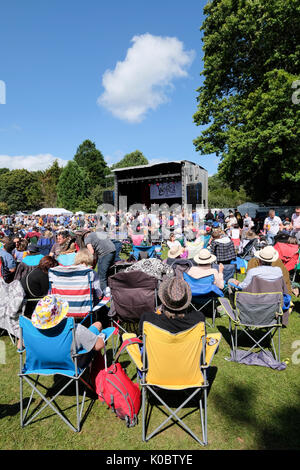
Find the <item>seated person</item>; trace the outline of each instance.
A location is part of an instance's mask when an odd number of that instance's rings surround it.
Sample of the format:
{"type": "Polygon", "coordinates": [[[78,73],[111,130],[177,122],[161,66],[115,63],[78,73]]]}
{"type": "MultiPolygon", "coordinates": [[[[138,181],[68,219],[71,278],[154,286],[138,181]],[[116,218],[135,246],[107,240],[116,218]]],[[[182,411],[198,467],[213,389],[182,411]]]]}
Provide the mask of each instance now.
{"type": "MultiPolygon", "coordinates": [[[[31,318],[32,324],[37,328],[43,330],[55,329],[56,327],[58,334],[60,330],[58,325],[64,320],[68,312],[68,302],[61,302],[59,299],[52,295],[48,295],[41,299],[36,306],[31,318]]],[[[87,328],[80,324],[75,324],[75,337],[76,345],[72,341],[71,350],[71,354],[84,349],[88,352],[94,351],[99,352],[104,346],[105,334],[101,333],[102,325],[100,322],[96,322],[88,328],[87,328]]],[[[79,367],[84,367],[84,359],[86,359],[86,355],[80,362],[79,367]]],[[[18,350],[21,346],[20,340],[18,342],[18,350]]]]}
{"type": "Polygon", "coordinates": [[[179,245],[180,247],[182,246],[178,240],[177,240],[174,232],[173,231],[170,235],[169,240],[168,239],[167,244],[169,248],[170,249],[175,246],[175,247],[179,245]]]}
{"type": "Polygon", "coordinates": [[[44,256],[40,261],[37,267],[36,267],[25,276],[20,279],[20,281],[25,292],[25,295],[27,299],[44,297],[48,292],[49,288],[49,281],[48,272],[51,267],[57,266],[57,262],[53,258],[49,256],[44,256]]]}
{"type": "Polygon", "coordinates": [[[219,228],[212,230],[212,240],[210,244],[211,253],[215,255],[217,259],[217,263],[230,264],[232,260],[236,260],[236,256],[235,247],[233,241],[219,228]]]}
{"type": "Polygon", "coordinates": [[[16,261],[16,263],[18,263],[22,262],[27,253],[28,243],[25,239],[18,239],[16,242],[16,247],[13,251],[12,253],[16,261]]]}
{"type": "Polygon", "coordinates": [[[43,257],[44,256],[40,251],[39,247],[37,245],[33,244],[29,244],[27,248],[27,250],[28,254],[23,258],[22,262],[28,266],[38,266],[38,265],[40,261],[43,257]]]}
{"type": "Polygon", "coordinates": [[[159,289],[159,297],[162,303],[156,312],[145,312],[141,317],[139,324],[139,334],[142,335],[143,331],[143,323],[146,321],[172,333],[176,333],[187,330],[199,323],[205,321],[204,313],[195,311],[190,305],[192,296],[190,286],[183,280],[175,277],[162,282],[159,289]]]}
{"type": "Polygon", "coordinates": [[[3,278],[6,283],[10,283],[13,280],[16,269],[16,262],[12,254],[13,250],[14,250],[16,245],[13,241],[7,241],[4,245],[2,249],[0,249],[0,258],[2,259],[1,274],[3,278]]]}
{"type": "Polygon", "coordinates": [[[207,249],[201,249],[198,254],[194,258],[196,266],[191,267],[187,272],[188,275],[196,279],[199,279],[206,276],[214,275],[214,283],[221,291],[224,287],[224,281],[223,277],[224,265],[221,263],[219,266],[219,270],[213,268],[212,265],[216,260],[216,256],[212,255],[207,249]]]}
{"type": "MultiPolygon", "coordinates": [[[[274,260],[271,264],[272,267],[277,267],[281,269],[281,275],[282,275],[289,294],[290,295],[292,295],[292,288],[290,279],[289,272],[285,266],[284,265],[283,261],[278,257],[278,258],[274,260]]],[[[260,266],[260,262],[258,258],[257,257],[252,257],[248,263],[247,270],[248,273],[251,269],[259,267],[260,266]]]]}
{"type": "Polygon", "coordinates": [[[262,249],[256,252],[255,253],[255,257],[258,261],[258,266],[248,270],[245,278],[242,282],[235,279],[231,279],[230,282],[236,285],[242,290],[249,286],[253,277],[256,276],[266,281],[273,281],[278,279],[282,277],[282,273],[281,269],[277,266],[272,266],[273,262],[277,261],[279,256],[277,251],[271,246],[267,246],[262,249]]]}
{"type": "Polygon", "coordinates": [[[57,233],[56,239],[56,243],[54,243],[51,249],[49,254],[50,256],[54,256],[56,258],[61,254],[70,253],[75,251],[76,250],[75,243],[70,236],[68,231],[66,229],[65,231],[61,231],[57,233]]]}
{"type": "MultiPolygon", "coordinates": [[[[90,251],[86,248],[82,248],[76,253],[75,257],[74,266],[83,266],[84,268],[88,267],[92,269],[93,267],[93,256],[90,251]]],[[[100,286],[100,279],[98,273],[93,270],[91,272],[92,278],[93,300],[94,306],[98,304],[100,300],[103,296],[102,290],[100,286]]]]}
{"type": "Polygon", "coordinates": [[[166,264],[171,265],[174,261],[176,259],[180,259],[182,254],[183,254],[184,250],[180,243],[178,243],[171,247],[168,251],[168,256],[166,262],[166,264]]]}

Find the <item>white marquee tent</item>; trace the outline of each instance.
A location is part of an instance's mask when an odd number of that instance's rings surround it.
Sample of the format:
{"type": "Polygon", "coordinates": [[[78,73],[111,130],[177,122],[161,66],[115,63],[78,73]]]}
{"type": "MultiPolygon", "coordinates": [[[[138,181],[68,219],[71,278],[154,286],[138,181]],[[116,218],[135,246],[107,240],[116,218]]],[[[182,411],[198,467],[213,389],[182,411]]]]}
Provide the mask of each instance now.
{"type": "Polygon", "coordinates": [[[40,211],[33,212],[33,215],[73,215],[73,212],[67,210],[63,208],[44,208],[42,209],[38,210],[40,211]]]}

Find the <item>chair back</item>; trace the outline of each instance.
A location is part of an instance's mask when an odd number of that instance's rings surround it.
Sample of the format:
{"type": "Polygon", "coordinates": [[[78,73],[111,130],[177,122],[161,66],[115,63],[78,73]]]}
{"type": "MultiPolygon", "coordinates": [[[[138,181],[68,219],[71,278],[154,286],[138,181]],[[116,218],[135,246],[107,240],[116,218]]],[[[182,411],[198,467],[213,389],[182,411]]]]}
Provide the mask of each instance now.
{"type": "Polygon", "coordinates": [[[256,326],[269,326],[277,323],[277,316],[282,314],[283,295],[282,292],[273,292],[255,293],[251,292],[237,291],[235,295],[235,302],[237,317],[241,324],[256,326]]]}
{"type": "Polygon", "coordinates": [[[137,321],[143,312],[150,312],[155,310],[157,301],[156,296],[158,288],[158,279],[141,271],[130,271],[128,272],[121,272],[109,277],[108,282],[111,292],[111,296],[116,314],[124,321],[137,321]]]}
{"type": "Polygon", "coordinates": [[[139,246],[133,245],[133,255],[136,260],[139,260],[140,256],[142,258],[154,258],[156,255],[155,246],[139,246]]]}
{"type": "Polygon", "coordinates": [[[72,331],[74,327],[74,319],[70,318],[66,318],[55,327],[45,330],[37,329],[27,317],[21,315],[19,322],[22,336],[26,351],[26,361],[24,365],[23,372],[29,374],[35,371],[46,374],[51,373],[55,370],[68,375],[74,375],[75,367],[71,357],[71,348],[73,336],[72,331]]]}
{"type": "Polygon", "coordinates": [[[192,293],[192,297],[214,296],[223,297],[224,295],[222,291],[214,284],[214,274],[197,279],[184,272],[183,275],[184,280],[190,285],[192,293]]]}
{"type": "Polygon", "coordinates": [[[144,322],[143,327],[144,343],[145,347],[148,371],[146,375],[146,382],[149,384],[154,384],[166,389],[179,389],[191,387],[197,387],[203,385],[204,380],[200,369],[201,357],[201,353],[205,354],[205,326],[202,321],[190,329],[176,334],[173,334],[154,325],[148,322],[144,322]]]}
{"type": "Polygon", "coordinates": [[[69,309],[68,316],[79,317],[84,317],[92,311],[93,307],[92,275],[92,268],[84,267],[79,265],[77,266],[58,266],[49,270],[50,293],[69,303],[69,309]]]}

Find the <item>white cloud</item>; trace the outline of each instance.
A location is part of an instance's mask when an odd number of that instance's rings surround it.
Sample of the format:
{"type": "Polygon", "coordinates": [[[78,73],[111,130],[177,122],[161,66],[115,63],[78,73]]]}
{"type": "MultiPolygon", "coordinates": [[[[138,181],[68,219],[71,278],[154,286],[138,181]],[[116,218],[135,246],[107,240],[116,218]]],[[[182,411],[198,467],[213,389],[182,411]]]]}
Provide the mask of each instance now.
{"type": "Polygon", "coordinates": [[[102,106],[109,110],[115,117],[134,123],[143,121],[148,110],[154,110],[160,105],[168,101],[168,92],[174,88],[173,81],[178,78],[187,77],[187,70],[195,56],[194,51],[185,51],[183,43],[175,37],[168,37],[154,36],[148,33],[138,36],[134,36],[132,40],[133,45],[128,50],[124,62],[117,62],[114,70],[105,70],[102,82],[104,91],[97,101],[102,106]]]}
{"type": "Polygon", "coordinates": [[[51,166],[53,162],[57,159],[59,166],[64,166],[67,164],[67,160],[55,157],[50,154],[37,154],[39,155],[16,156],[0,155],[0,168],[9,168],[10,170],[21,169],[26,169],[30,171],[39,170],[44,170],[51,166]]]}

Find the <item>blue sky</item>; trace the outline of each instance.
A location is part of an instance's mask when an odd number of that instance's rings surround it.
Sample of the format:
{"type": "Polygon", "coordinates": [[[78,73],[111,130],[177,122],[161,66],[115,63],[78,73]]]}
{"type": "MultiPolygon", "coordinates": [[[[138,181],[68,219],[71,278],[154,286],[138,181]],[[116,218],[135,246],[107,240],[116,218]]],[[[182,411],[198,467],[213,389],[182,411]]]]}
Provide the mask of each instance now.
{"type": "Polygon", "coordinates": [[[56,157],[62,163],[73,158],[79,144],[86,139],[92,140],[110,165],[120,160],[125,154],[138,149],[152,162],[186,159],[201,164],[211,175],[217,171],[218,160],[214,155],[202,156],[195,151],[193,141],[202,130],[193,123],[193,116],[197,108],[197,89],[201,84],[200,73],[203,67],[203,56],[200,27],[203,21],[203,7],[206,0],[164,0],[156,1],[116,0],[110,3],[99,0],[26,0],[15,0],[11,2],[0,2],[0,81],[6,85],[5,104],[0,104],[0,167],[38,169],[45,169],[56,157]]]}

